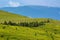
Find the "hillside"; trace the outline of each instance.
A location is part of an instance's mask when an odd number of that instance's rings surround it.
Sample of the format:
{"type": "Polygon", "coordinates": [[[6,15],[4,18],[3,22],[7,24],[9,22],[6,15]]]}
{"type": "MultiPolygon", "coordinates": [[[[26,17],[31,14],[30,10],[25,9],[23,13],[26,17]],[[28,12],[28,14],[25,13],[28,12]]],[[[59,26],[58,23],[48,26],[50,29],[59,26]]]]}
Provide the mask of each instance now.
{"type": "Polygon", "coordinates": [[[5,11],[0,10],[0,22],[9,21],[9,20],[15,22],[20,20],[20,18],[23,19],[28,18],[28,17],[16,14],[7,12],[5,11]]]}
{"type": "Polygon", "coordinates": [[[0,12],[0,40],[60,40],[60,21],[58,20],[51,19],[47,18],[29,18],[25,16],[14,14],[9,12],[1,11],[0,12]],[[23,22],[22,23],[23,23],[27,22],[29,25],[29,26],[26,26],[25,23],[22,27],[19,23],[23,22]],[[13,22],[18,24],[20,25],[12,25],[11,26],[11,22],[13,23],[13,22]],[[8,23],[9,24],[4,24],[5,20],[7,22],[11,21],[10,23],[10,24],[8,23]],[[38,22],[39,26],[35,27],[36,26],[36,23],[34,22],[38,22]],[[42,23],[40,26],[41,21],[42,23]],[[33,26],[34,24],[35,26],[33,26]],[[29,27],[30,25],[31,27],[29,27]],[[33,22],[33,25],[32,24],[33,22]]]}

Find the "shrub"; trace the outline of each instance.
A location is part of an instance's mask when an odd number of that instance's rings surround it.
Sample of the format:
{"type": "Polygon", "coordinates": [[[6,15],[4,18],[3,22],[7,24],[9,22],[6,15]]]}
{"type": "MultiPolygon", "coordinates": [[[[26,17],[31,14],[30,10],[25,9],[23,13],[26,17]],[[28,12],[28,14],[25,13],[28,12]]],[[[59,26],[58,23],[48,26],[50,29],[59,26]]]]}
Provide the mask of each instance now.
{"type": "Polygon", "coordinates": [[[36,22],[28,22],[30,23],[26,22],[21,22],[17,24],[10,21],[7,23],[5,20],[4,24],[7,25],[19,26],[23,26],[30,27],[36,27],[40,26],[45,25],[45,22],[39,22],[39,24],[36,20],[36,22]]]}
{"type": "Polygon", "coordinates": [[[7,28],[5,27],[4,25],[3,29],[7,28]]]}
{"type": "Polygon", "coordinates": [[[28,26],[28,23],[26,22],[22,22],[18,24],[21,26],[28,26]]]}
{"type": "Polygon", "coordinates": [[[8,24],[5,20],[3,24],[8,25],[8,24]]]}
{"type": "Polygon", "coordinates": [[[1,35],[1,37],[4,37],[4,35],[1,35]]]}

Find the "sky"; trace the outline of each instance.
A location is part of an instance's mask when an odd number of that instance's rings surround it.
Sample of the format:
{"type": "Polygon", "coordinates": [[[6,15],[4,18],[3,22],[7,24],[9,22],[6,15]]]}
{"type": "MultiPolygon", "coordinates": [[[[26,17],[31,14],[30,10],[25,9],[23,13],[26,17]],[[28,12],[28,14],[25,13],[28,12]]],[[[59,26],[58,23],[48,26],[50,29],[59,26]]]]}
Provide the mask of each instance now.
{"type": "Polygon", "coordinates": [[[37,5],[42,6],[55,7],[60,7],[60,0],[0,0],[0,8],[5,7],[15,7],[28,5],[37,5]]]}

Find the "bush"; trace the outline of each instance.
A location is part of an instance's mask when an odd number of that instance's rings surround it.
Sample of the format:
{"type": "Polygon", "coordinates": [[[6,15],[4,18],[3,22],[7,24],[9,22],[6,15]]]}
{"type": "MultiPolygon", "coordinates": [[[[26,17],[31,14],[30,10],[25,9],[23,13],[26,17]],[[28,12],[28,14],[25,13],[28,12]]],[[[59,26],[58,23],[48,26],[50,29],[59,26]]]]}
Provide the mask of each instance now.
{"type": "Polygon", "coordinates": [[[40,22],[39,24],[40,26],[45,25],[45,22],[40,22]]]}
{"type": "Polygon", "coordinates": [[[3,29],[7,28],[5,27],[4,25],[3,29]]]}
{"type": "Polygon", "coordinates": [[[28,23],[26,22],[22,22],[18,25],[23,26],[28,26],[28,23]]]}
{"type": "Polygon", "coordinates": [[[4,35],[1,35],[1,37],[4,37],[4,35]]]}
{"type": "Polygon", "coordinates": [[[6,21],[2,24],[8,25],[8,23],[6,21]]]}
{"type": "Polygon", "coordinates": [[[30,27],[38,27],[38,22],[31,22],[27,25],[30,27]]]}

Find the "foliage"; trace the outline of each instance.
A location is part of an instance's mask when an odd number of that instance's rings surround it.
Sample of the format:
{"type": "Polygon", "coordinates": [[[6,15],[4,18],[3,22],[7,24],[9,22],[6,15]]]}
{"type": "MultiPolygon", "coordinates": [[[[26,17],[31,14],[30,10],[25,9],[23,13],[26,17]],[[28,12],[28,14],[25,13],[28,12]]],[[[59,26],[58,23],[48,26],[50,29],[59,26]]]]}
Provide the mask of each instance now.
{"type": "Polygon", "coordinates": [[[21,22],[17,24],[18,23],[14,23],[10,21],[7,23],[6,21],[3,23],[2,24],[15,26],[21,26],[32,27],[36,27],[45,25],[45,22],[39,22],[39,24],[36,20],[36,22],[28,22],[30,23],[26,22],[21,22]]]}

